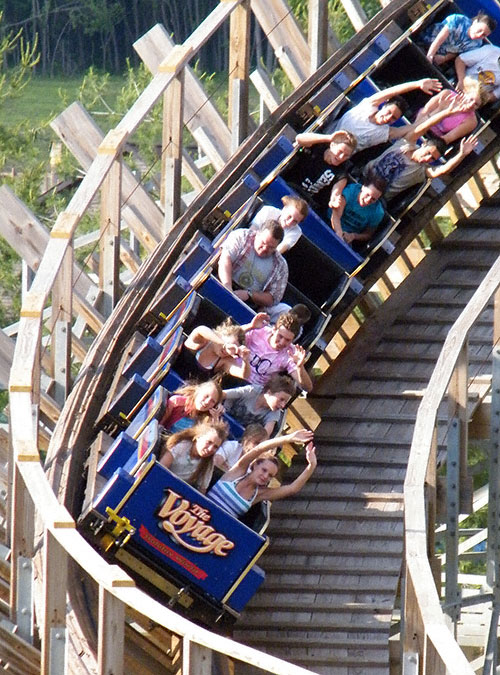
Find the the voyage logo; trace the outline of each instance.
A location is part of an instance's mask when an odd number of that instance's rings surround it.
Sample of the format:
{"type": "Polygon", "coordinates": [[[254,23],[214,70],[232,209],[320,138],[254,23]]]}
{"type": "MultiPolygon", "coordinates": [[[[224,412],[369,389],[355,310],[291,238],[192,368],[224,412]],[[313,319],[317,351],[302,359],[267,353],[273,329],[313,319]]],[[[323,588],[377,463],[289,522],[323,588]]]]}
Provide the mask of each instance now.
{"type": "Polygon", "coordinates": [[[158,517],[162,520],[161,527],[174,538],[178,544],[194,552],[201,553],[213,553],[218,556],[227,556],[228,552],[234,548],[235,544],[221,533],[217,532],[209,523],[211,516],[209,510],[191,502],[168,488],[166,499],[158,513],[158,517]]]}

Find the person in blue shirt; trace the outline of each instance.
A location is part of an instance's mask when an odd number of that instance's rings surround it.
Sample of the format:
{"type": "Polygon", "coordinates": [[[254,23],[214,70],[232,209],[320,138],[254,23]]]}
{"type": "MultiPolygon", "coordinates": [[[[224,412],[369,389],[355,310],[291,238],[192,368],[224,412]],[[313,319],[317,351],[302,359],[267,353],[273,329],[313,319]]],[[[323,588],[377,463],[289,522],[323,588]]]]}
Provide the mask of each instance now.
{"type": "Polygon", "coordinates": [[[479,12],[473,19],[461,14],[451,14],[441,22],[432,25],[422,34],[422,42],[429,45],[427,56],[430,62],[440,65],[455,58],[459,54],[479,48],[483,45],[483,39],[489,36],[496,27],[496,21],[483,12],[479,12]]]}
{"type": "Polygon", "coordinates": [[[364,242],[370,240],[384,216],[384,209],[380,201],[387,183],[381,178],[372,172],[364,179],[362,184],[351,183],[344,188],[337,206],[332,207],[331,220],[332,226],[337,235],[347,243],[352,246],[354,242],[364,242]]]}

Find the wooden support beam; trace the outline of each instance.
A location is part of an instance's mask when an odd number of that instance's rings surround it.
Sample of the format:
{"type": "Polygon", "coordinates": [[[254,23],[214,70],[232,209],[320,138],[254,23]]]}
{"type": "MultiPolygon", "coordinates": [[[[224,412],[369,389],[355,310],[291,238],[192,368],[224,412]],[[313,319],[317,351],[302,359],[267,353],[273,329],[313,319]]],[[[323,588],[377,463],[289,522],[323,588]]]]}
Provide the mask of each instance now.
{"type": "MultiPolygon", "coordinates": [[[[39,222],[35,215],[17,197],[7,186],[3,185],[0,189],[0,233],[27,263],[32,269],[36,270],[50,239],[50,234],[47,228],[39,222]],[[19,236],[22,231],[24,236],[19,236]]],[[[97,293],[97,287],[76,262],[73,269],[74,287],[74,305],[75,313],[84,315],[92,330],[98,332],[104,323],[104,319],[100,313],[86,302],[85,297],[93,291],[97,293]]]]}
{"type": "MultiPolygon", "coordinates": [[[[185,86],[190,95],[185,99],[184,114],[184,123],[191,132],[200,126],[210,129],[211,136],[224,160],[228,160],[231,154],[231,135],[228,127],[217,109],[206,94],[202,85],[197,77],[188,66],[185,70],[185,86]]],[[[174,45],[173,41],[163,26],[157,24],[134,44],[135,49],[147,67],[153,74],[157,72],[160,64],[168,53],[173,49],[174,45]]]]}
{"type": "Polygon", "coordinates": [[[66,252],[52,294],[52,342],[51,347],[52,369],[54,381],[54,399],[62,408],[70,391],[71,383],[71,362],[72,308],[73,278],[72,273],[74,265],[73,254],[73,247],[69,246],[66,252]]]}
{"type": "Polygon", "coordinates": [[[196,675],[212,675],[212,651],[208,648],[191,641],[188,637],[184,637],[183,642],[183,660],[182,673],[196,673],[196,675]]]}
{"type": "Polygon", "coordinates": [[[207,183],[207,179],[200,169],[197,167],[195,162],[189,153],[183,150],[182,165],[182,173],[189,182],[194,190],[198,192],[202,190],[207,183]]]}
{"type": "Polygon", "coordinates": [[[465,212],[461,204],[458,196],[453,196],[450,200],[446,205],[447,211],[449,216],[453,223],[455,223],[459,220],[463,219],[467,217],[465,212]]]}
{"type": "Polygon", "coordinates": [[[433,219],[424,227],[424,231],[428,238],[431,244],[432,245],[440,242],[444,237],[443,233],[435,219],[433,219]]]}
{"type": "Polygon", "coordinates": [[[207,155],[216,170],[219,171],[225,166],[225,161],[223,156],[220,151],[220,149],[213,140],[213,138],[206,128],[202,127],[199,127],[192,132],[195,139],[199,144],[207,155]]]}
{"type": "Polygon", "coordinates": [[[240,79],[231,79],[231,92],[232,90],[231,103],[232,107],[231,112],[232,146],[232,153],[236,152],[247,136],[248,120],[248,83],[240,79]],[[246,99],[247,103],[243,103],[246,99]]]}
{"type": "MultiPolygon", "coordinates": [[[[11,562],[10,595],[11,621],[19,627],[20,636],[31,642],[33,634],[32,629],[33,621],[31,560],[34,554],[34,532],[35,512],[33,502],[27,490],[18,465],[14,463],[13,478],[12,511],[11,526],[11,562]]],[[[30,424],[31,420],[26,420],[24,424],[30,424]]],[[[36,462],[37,457],[33,456],[36,462]]]]}
{"type": "Polygon", "coordinates": [[[68,554],[55,538],[48,528],[45,533],[45,544],[43,550],[43,576],[44,598],[43,630],[42,649],[42,675],[51,675],[65,672],[66,614],[66,599],[68,554]]]}
{"type": "Polygon", "coordinates": [[[228,104],[228,124],[232,134],[232,151],[234,152],[248,135],[248,112],[249,96],[248,87],[250,52],[250,21],[251,17],[250,0],[244,0],[232,13],[230,19],[229,69],[228,104]]]}
{"type": "Polygon", "coordinates": [[[274,86],[267,72],[258,66],[256,70],[251,73],[250,78],[261,98],[269,111],[272,112],[282,103],[281,98],[278,92],[274,86]]]}
{"type": "Polygon", "coordinates": [[[106,590],[101,584],[99,587],[99,618],[98,641],[98,671],[99,675],[123,675],[125,608],[123,603],[106,590]]]}
{"type": "MultiPolygon", "coordinates": [[[[122,189],[123,202],[126,206],[134,209],[135,218],[129,218],[130,211],[122,207],[122,215],[125,223],[140,241],[148,252],[153,250],[161,238],[163,217],[161,211],[143,187],[128,168],[124,166],[122,189]]],[[[85,109],[80,103],[75,102],[51,122],[51,127],[65,144],[78,161],[84,170],[88,170],[104,138],[103,133],[85,109]]]]}
{"type": "Polygon", "coordinates": [[[356,32],[359,32],[367,23],[368,19],[364,10],[359,0],[341,0],[342,5],[344,9],[356,32]]]}
{"type": "Polygon", "coordinates": [[[482,200],[489,197],[489,193],[485,184],[479,172],[478,172],[469,180],[467,184],[476,202],[476,206],[478,206],[482,200]]]}
{"type": "Polygon", "coordinates": [[[488,536],[486,577],[488,585],[498,593],[500,589],[500,534],[498,526],[500,519],[500,469],[498,460],[500,451],[500,426],[498,422],[500,415],[500,347],[498,343],[500,336],[500,292],[498,288],[494,296],[493,327],[492,370],[491,403],[490,430],[489,474],[488,495],[488,536]]]}
{"type": "Polygon", "coordinates": [[[186,44],[181,45],[175,45],[173,49],[169,52],[165,58],[160,64],[158,68],[158,72],[173,73],[177,75],[184,71],[193,55],[193,51],[191,47],[186,44]]]}
{"type": "Polygon", "coordinates": [[[115,161],[102,186],[101,199],[101,228],[99,266],[99,287],[102,292],[102,311],[105,316],[109,316],[119,299],[119,271],[120,259],[119,255],[120,243],[121,201],[122,175],[122,164],[121,159],[115,161]]]}
{"type": "Polygon", "coordinates": [[[460,482],[460,513],[470,513],[472,510],[472,485],[468,470],[467,450],[468,444],[468,414],[467,410],[468,396],[468,351],[467,341],[462,349],[454,371],[448,387],[448,417],[450,420],[457,419],[459,426],[459,458],[460,472],[459,476],[460,482]]]}
{"type": "Polygon", "coordinates": [[[322,63],[326,60],[328,53],[328,4],[327,0],[309,0],[308,25],[308,41],[311,53],[310,62],[310,74],[313,74],[322,63]]]}
{"type": "Polygon", "coordinates": [[[425,483],[425,489],[427,516],[427,555],[434,575],[434,579],[438,595],[440,595],[440,585],[441,587],[440,574],[441,566],[436,558],[435,537],[435,526],[437,514],[437,432],[435,428],[432,443],[431,451],[427,468],[425,483]],[[435,560],[438,564],[433,564],[435,560]]]}
{"type": "Polygon", "coordinates": [[[163,99],[163,123],[161,201],[164,211],[163,233],[167,234],[172,228],[180,214],[181,200],[181,170],[183,143],[184,90],[184,69],[178,73],[165,92],[163,99]]]}
{"type": "Polygon", "coordinates": [[[303,83],[302,69],[301,65],[296,59],[288,45],[281,45],[275,52],[280,65],[287,75],[295,89],[303,83]]]}
{"type": "Polygon", "coordinates": [[[280,62],[287,75],[292,82],[299,80],[299,84],[309,76],[310,49],[299,25],[291,12],[286,0],[251,0],[251,8],[264,33],[276,52],[285,45],[287,46],[287,57],[280,62]]]}

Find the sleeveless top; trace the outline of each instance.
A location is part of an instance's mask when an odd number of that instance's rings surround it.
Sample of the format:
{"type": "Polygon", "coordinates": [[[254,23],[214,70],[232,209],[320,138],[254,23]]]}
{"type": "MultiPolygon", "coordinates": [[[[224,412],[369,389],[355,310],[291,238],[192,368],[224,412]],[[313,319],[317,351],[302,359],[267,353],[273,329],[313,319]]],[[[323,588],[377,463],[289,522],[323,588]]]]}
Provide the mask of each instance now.
{"type": "Polygon", "coordinates": [[[215,484],[208,492],[206,496],[214,502],[220,507],[234,517],[239,518],[249,510],[258,494],[258,488],[256,488],[254,493],[250,500],[246,499],[239,494],[236,489],[237,484],[246,476],[244,476],[233,481],[218,480],[215,484]]]}
{"type": "Polygon", "coordinates": [[[472,118],[476,119],[475,110],[470,110],[468,111],[454,113],[445,118],[435,125],[430,128],[431,131],[438,136],[441,137],[453,130],[465,121],[472,118]]]}
{"type": "Polygon", "coordinates": [[[214,361],[210,365],[204,366],[206,365],[201,364],[200,359],[201,353],[204,351],[205,347],[195,352],[195,358],[199,369],[203,371],[211,374],[216,372],[215,368],[216,369],[222,357],[216,357],[214,361]]]}
{"type": "Polygon", "coordinates": [[[198,350],[195,352],[187,348],[183,348],[175,361],[174,367],[177,373],[184,379],[195,379],[200,382],[206,381],[216,375],[216,369],[222,357],[217,357],[214,362],[207,366],[202,365],[199,361],[200,355],[203,349],[198,350]]]}

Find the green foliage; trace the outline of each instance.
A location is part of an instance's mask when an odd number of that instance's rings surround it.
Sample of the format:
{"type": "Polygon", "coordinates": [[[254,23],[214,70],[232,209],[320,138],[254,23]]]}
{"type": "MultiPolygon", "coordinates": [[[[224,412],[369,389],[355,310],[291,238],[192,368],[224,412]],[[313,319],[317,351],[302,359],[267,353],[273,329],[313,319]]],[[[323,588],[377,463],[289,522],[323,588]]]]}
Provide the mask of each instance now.
{"type": "Polygon", "coordinates": [[[7,390],[0,390],[0,423],[8,423],[8,418],[4,411],[9,401],[9,394],[7,390]]]}
{"type": "Polygon", "coordinates": [[[21,262],[19,257],[7,243],[0,237],[0,258],[2,262],[0,266],[0,325],[3,326],[13,323],[18,319],[21,306],[21,296],[20,292],[21,282],[21,262]]]}
{"type": "MultiPolygon", "coordinates": [[[[349,19],[342,5],[341,0],[328,0],[328,15],[330,24],[334,32],[341,43],[345,43],[355,32],[349,19]]],[[[308,8],[309,0],[288,0],[290,7],[302,28],[307,34],[308,18],[308,8]]],[[[375,0],[361,0],[361,4],[368,18],[372,18],[380,9],[380,4],[375,0]]]]}
{"type": "MultiPolygon", "coordinates": [[[[484,446],[479,443],[470,443],[468,450],[468,463],[473,474],[474,490],[488,483],[489,478],[488,465],[488,457],[484,446]]],[[[488,505],[471,514],[461,523],[461,528],[478,528],[482,529],[487,527],[488,513],[488,505]]],[[[463,560],[459,562],[459,572],[469,574],[484,574],[486,570],[486,564],[485,557],[483,556],[477,560],[463,560]]]]}
{"type": "Polygon", "coordinates": [[[86,0],[78,3],[70,8],[69,17],[72,28],[83,31],[84,34],[91,36],[101,32],[103,30],[110,30],[124,18],[124,7],[118,2],[110,2],[107,0],[86,0]]]}
{"type": "MultiPolygon", "coordinates": [[[[0,105],[19,93],[27,85],[33,69],[39,60],[39,55],[37,52],[37,40],[36,36],[32,45],[23,38],[22,28],[16,32],[8,31],[3,34],[0,39],[0,105]],[[17,54],[16,66],[8,67],[9,56],[14,53],[17,54]]],[[[0,26],[2,25],[3,19],[3,10],[0,14],[0,26]]]]}

